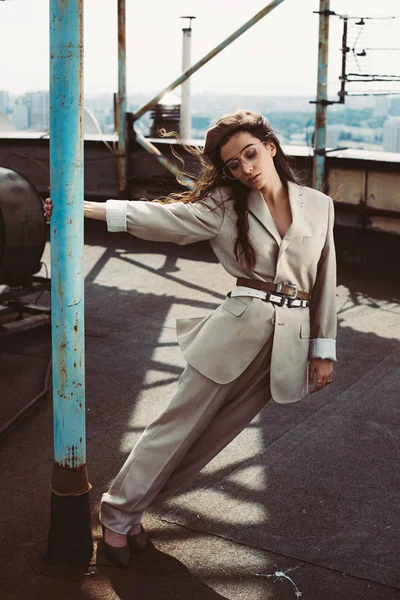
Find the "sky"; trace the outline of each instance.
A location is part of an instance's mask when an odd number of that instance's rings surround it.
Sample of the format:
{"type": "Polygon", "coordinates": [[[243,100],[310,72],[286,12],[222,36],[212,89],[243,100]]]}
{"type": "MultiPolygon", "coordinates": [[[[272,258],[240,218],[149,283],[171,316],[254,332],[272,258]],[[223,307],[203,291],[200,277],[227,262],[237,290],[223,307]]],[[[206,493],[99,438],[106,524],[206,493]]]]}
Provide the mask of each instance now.
{"type": "MultiPolygon", "coordinates": [[[[319,0],[286,0],[194,75],[191,84],[193,93],[257,94],[268,96],[315,95],[317,70],[318,16],[312,12],[319,9],[319,0]]],[[[192,63],[198,60],[269,3],[268,0],[127,0],[127,94],[140,92],[151,95],[161,90],[180,75],[181,65],[183,15],[195,15],[192,34],[192,63]]],[[[48,88],[49,68],[49,0],[7,0],[0,3],[0,89],[15,93],[48,88]]],[[[84,83],[86,95],[117,91],[117,0],[84,0],[84,83]]],[[[331,0],[331,11],[357,17],[395,15],[400,17],[400,0],[331,0]]],[[[370,47],[400,47],[400,18],[395,20],[368,20],[358,43],[370,47]]],[[[330,21],[329,94],[336,95],[340,85],[338,78],[340,73],[342,21],[334,16],[330,21]]],[[[359,60],[361,70],[400,74],[400,51],[368,50],[367,58],[359,60]]],[[[350,34],[353,40],[360,30],[353,19],[350,34]]],[[[388,84],[375,84],[375,89],[389,89],[388,84]]]]}

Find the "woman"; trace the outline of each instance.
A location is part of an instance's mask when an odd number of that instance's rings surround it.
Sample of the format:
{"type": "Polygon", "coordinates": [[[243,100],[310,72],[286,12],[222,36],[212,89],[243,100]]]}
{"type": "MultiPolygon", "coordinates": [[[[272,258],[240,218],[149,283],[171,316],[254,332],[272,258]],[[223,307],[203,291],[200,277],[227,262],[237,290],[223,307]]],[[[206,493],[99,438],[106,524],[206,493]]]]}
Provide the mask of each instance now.
{"type": "MultiPolygon", "coordinates": [[[[312,384],[311,393],[321,390],[332,381],[332,363],[335,359],[336,315],[335,302],[336,266],[333,236],[333,201],[322,193],[299,185],[283,151],[267,120],[258,113],[242,110],[221,118],[207,133],[202,162],[203,169],[193,191],[174,196],[171,203],[111,200],[104,203],[84,202],[85,217],[107,220],[109,231],[128,231],[139,238],[185,244],[207,239],[225,270],[236,278],[236,285],[219,308],[206,318],[182,320],[177,323],[178,340],[187,364],[170,405],[143,433],[109,490],[102,498],[100,519],[103,525],[104,554],[117,565],[127,566],[132,552],[144,550],[145,534],[140,524],[143,512],[148,508],[163,501],[213,458],[251,421],[271,397],[280,404],[301,400],[312,384]]],[[[46,200],[45,216],[51,216],[51,200],[46,200]]]]}

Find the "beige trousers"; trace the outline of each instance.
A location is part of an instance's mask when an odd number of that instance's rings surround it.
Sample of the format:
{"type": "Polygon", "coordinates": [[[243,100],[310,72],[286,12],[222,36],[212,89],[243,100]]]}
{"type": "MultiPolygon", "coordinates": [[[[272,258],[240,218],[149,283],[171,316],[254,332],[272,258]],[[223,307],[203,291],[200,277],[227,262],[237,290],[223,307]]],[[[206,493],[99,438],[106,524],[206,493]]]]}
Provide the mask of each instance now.
{"type": "Polygon", "coordinates": [[[103,495],[101,501],[100,520],[108,529],[125,535],[133,524],[140,522],[143,512],[149,507],[160,503],[170,496],[200,470],[245,428],[270,399],[270,372],[272,335],[249,367],[235,380],[228,384],[220,385],[205,377],[188,364],[178,383],[178,389],[171,402],[164,412],[148,426],[140,437],[108,492],[103,495]]]}

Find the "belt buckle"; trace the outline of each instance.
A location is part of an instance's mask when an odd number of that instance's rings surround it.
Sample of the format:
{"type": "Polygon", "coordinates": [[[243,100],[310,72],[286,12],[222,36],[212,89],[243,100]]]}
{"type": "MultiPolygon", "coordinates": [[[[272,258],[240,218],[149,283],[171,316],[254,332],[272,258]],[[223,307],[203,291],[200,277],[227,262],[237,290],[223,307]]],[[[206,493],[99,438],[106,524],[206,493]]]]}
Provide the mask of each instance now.
{"type": "Polygon", "coordinates": [[[282,281],[275,284],[277,285],[276,292],[277,293],[281,294],[283,297],[287,298],[288,302],[297,299],[298,291],[298,286],[297,284],[293,284],[282,281]],[[294,290],[294,295],[290,296],[281,292],[282,288],[282,286],[284,286],[294,290]]]}

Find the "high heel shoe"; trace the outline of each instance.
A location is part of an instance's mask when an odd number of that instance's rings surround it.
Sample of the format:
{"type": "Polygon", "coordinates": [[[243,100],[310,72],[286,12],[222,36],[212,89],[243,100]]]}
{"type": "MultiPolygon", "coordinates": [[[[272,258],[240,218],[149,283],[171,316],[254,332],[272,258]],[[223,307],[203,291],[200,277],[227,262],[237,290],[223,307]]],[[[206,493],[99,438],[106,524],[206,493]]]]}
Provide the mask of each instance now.
{"type": "Polygon", "coordinates": [[[128,544],[130,548],[133,553],[143,553],[145,549],[147,542],[147,535],[142,525],[140,525],[140,529],[139,533],[135,534],[127,534],[128,544]]]}
{"type": "Polygon", "coordinates": [[[105,557],[111,562],[117,566],[124,568],[126,568],[129,564],[131,556],[130,555],[130,549],[129,545],[121,547],[115,547],[110,545],[105,542],[105,528],[103,524],[102,526],[103,537],[102,544],[102,550],[105,557]]]}

